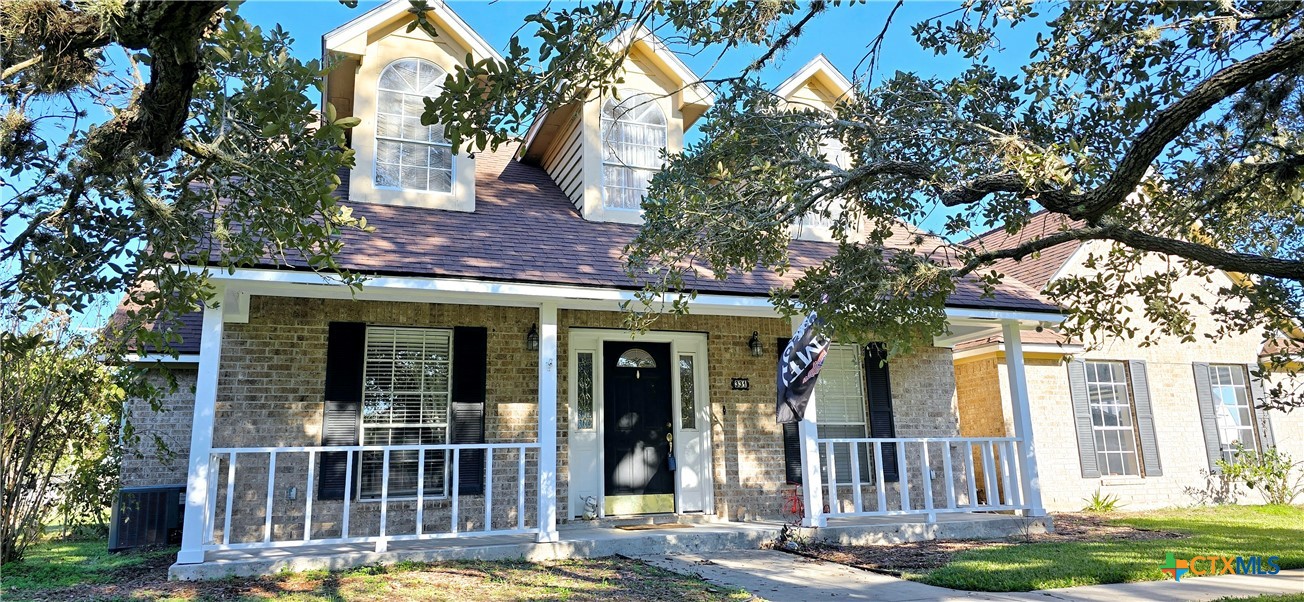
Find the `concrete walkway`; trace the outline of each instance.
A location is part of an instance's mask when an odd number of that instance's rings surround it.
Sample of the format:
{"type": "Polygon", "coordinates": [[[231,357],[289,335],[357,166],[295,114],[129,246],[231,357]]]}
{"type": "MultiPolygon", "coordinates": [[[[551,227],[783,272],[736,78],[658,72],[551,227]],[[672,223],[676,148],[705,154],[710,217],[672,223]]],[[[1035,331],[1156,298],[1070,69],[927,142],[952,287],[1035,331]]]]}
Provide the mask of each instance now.
{"type": "Polygon", "coordinates": [[[1276,576],[1246,576],[1234,575],[1195,578],[1176,583],[1169,581],[1088,586],[1021,593],[966,592],[927,585],[841,565],[770,550],[734,550],[698,555],[644,556],[639,559],[656,566],[679,573],[696,575],[716,584],[745,589],[761,599],[785,602],[830,600],[957,601],[966,600],[1058,602],[1183,601],[1274,594],[1304,593],[1304,570],[1284,571],[1276,576]]]}

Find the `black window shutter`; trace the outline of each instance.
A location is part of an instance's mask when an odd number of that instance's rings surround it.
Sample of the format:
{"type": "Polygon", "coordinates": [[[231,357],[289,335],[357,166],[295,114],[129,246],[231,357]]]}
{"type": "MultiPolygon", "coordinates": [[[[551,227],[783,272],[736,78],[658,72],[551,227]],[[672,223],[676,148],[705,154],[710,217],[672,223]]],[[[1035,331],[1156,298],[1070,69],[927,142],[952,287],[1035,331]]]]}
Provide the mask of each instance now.
{"type": "Polygon", "coordinates": [[[1163,476],[1155,430],[1155,422],[1148,385],[1148,378],[1145,361],[1133,360],[1129,362],[1128,372],[1135,407],[1136,421],[1145,476],[1163,476]]]}
{"type": "Polygon", "coordinates": [[[1246,367],[1254,415],[1256,419],[1259,434],[1260,452],[1276,446],[1269,416],[1269,410],[1261,407],[1265,402],[1265,395],[1262,380],[1253,374],[1259,367],[1255,364],[1250,364],[1246,367]]]}
{"type": "MultiPolygon", "coordinates": [[[[786,482],[790,484],[802,484],[802,459],[800,449],[800,439],[798,423],[783,423],[782,428],[782,436],[786,482]]],[[[791,340],[787,337],[778,337],[776,343],[776,360],[781,359],[784,351],[791,340]]]]}
{"type": "MultiPolygon", "coordinates": [[[[895,437],[894,417],[891,396],[891,389],[888,364],[886,362],[886,347],[881,343],[872,343],[865,348],[864,356],[869,432],[870,438],[890,438],[895,437]]],[[[883,471],[885,481],[894,482],[899,480],[897,452],[897,444],[883,444],[882,449],[883,471]]]]}
{"type": "MultiPolygon", "coordinates": [[[[358,444],[363,382],[366,325],[362,323],[331,322],[328,327],[324,406],[321,446],[342,446],[358,444]]],[[[323,500],[344,500],[348,454],[344,452],[323,452],[320,460],[317,498],[323,500]]],[[[359,474],[356,453],[353,466],[355,482],[359,474]]],[[[357,496],[357,486],[352,488],[352,496],[357,496]]]]}
{"type": "MultiPolygon", "coordinates": [[[[453,363],[450,443],[457,444],[485,443],[484,421],[487,378],[487,327],[455,327],[454,331],[452,355],[453,363]]],[[[485,459],[483,450],[460,451],[458,482],[458,495],[478,495],[484,492],[485,459]]]]}
{"type": "Polygon", "coordinates": [[[1084,360],[1072,360],[1067,365],[1071,404],[1074,418],[1078,444],[1081,473],[1082,478],[1099,478],[1100,474],[1092,419],[1086,382],[1085,365],[1084,360]]]}
{"type": "Polygon", "coordinates": [[[1193,363],[1193,368],[1197,403],[1201,420],[1204,437],[1204,444],[1208,459],[1209,469],[1211,473],[1219,471],[1216,463],[1221,457],[1221,449],[1210,380],[1209,363],[1193,363]]]}

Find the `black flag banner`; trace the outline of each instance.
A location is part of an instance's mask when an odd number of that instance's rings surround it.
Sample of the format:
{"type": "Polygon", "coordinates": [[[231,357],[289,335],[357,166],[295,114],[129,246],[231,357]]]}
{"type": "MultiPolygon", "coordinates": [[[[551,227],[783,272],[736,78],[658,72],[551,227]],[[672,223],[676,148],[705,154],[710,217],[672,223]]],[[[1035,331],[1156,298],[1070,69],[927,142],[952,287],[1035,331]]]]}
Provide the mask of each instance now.
{"type": "Polygon", "coordinates": [[[779,358],[778,372],[776,416],[779,423],[792,423],[800,421],[803,417],[827,352],[830,341],[819,332],[821,322],[815,313],[811,313],[803,322],[779,358]]]}

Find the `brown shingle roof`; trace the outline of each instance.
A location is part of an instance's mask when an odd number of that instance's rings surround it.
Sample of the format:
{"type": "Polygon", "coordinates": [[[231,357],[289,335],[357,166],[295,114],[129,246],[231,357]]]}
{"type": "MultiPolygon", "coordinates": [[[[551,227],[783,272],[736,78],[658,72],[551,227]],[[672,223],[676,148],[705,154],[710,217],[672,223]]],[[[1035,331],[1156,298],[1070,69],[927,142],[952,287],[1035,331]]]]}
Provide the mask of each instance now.
{"type": "MultiPolygon", "coordinates": [[[[1002,259],[995,262],[991,268],[1014,278],[1038,291],[1043,290],[1052,278],[1068,261],[1081,245],[1081,241],[1070,241],[1045,249],[1037,257],[1026,257],[1021,260],[1002,259]]],[[[989,251],[1009,249],[1064,229],[1081,227],[1084,222],[1072,220],[1066,216],[1043,210],[1032,215],[1027,225],[1012,236],[1003,228],[994,229],[962,243],[976,249],[989,251]]]]}
{"type": "MultiPolygon", "coordinates": [[[[626,275],[622,252],[639,231],[636,225],[586,221],[543,169],[514,160],[515,147],[477,154],[476,210],[472,213],[356,202],[349,204],[376,229],[372,234],[350,231],[341,235],[346,249],[337,260],[343,268],[363,273],[473,279],[634,289],[639,286],[626,275]]],[[[790,245],[792,269],[783,276],[764,269],[734,275],[722,282],[704,276],[688,283],[699,292],[764,296],[777,287],[789,284],[807,268],[818,265],[837,251],[835,243],[795,240],[790,245]]],[[[984,297],[978,279],[965,279],[947,302],[951,306],[1055,312],[1059,309],[1019,282],[1000,286],[993,297],[984,297]]]]}
{"type": "MultiPolygon", "coordinates": [[[[343,268],[365,274],[460,278],[627,289],[640,288],[626,275],[622,252],[639,231],[636,225],[586,221],[544,170],[513,159],[515,147],[477,154],[476,210],[471,213],[357,202],[348,204],[376,230],[370,234],[348,230],[341,235],[345,250],[336,258],[343,268]]],[[[782,276],[763,268],[720,281],[704,276],[688,283],[699,292],[759,296],[767,296],[773,288],[790,284],[808,268],[820,264],[838,250],[835,243],[795,240],[790,245],[792,269],[782,276]]],[[[1044,312],[1058,312],[1058,308],[1020,281],[1006,281],[988,298],[976,277],[959,282],[947,305],[954,307],[1044,312]]],[[[198,352],[200,313],[186,315],[177,325],[183,340],[178,353],[198,352]]],[[[889,246],[911,247],[917,234],[923,238],[919,250],[926,254],[947,243],[923,231],[902,232],[886,241],[889,246]]],[[[306,268],[306,262],[290,259],[291,268],[306,268]]]]}

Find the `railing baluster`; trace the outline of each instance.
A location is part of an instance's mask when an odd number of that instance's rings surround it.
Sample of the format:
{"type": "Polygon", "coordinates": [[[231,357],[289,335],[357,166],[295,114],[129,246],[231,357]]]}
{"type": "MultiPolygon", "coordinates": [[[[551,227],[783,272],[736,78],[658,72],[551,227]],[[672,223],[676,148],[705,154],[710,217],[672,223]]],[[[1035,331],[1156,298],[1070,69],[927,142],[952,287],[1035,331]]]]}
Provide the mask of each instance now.
{"type": "Polygon", "coordinates": [[[451,514],[451,533],[458,533],[459,513],[459,492],[460,470],[459,462],[460,458],[460,448],[453,448],[452,487],[451,514]]]}
{"type": "Polygon", "coordinates": [[[229,456],[225,514],[223,532],[223,544],[225,545],[230,543],[232,527],[232,511],[234,496],[235,478],[237,458],[238,452],[232,451],[229,456]]]}
{"type": "Polygon", "coordinates": [[[415,525],[415,534],[419,536],[423,533],[424,517],[424,491],[425,469],[425,448],[420,448],[418,452],[417,489],[415,525]]]}
{"type": "Polygon", "coordinates": [[[956,509],[956,498],[954,488],[954,478],[952,462],[952,441],[947,441],[943,443],[943,457],[944,487],[946,498],[946,509],[951,510],[956,509]]]}
{"type": "Polygon", "coordinates": [[[269,454],[266,507],[265,512],[264,537],[263,540],[266,543],[271,541],[273,512],[275,493],[275,486],[276,452],[272,450],[269,454]]]}
{"type": "Polygon", "coordinates": [[[353,480],[353,466],[354,452],[351,450],[346,453],[346,467],[345,484],[343,506],[342,528],[341,537],[347,539],[349,536],[349,528],[351,509],[351,504],[353,480]]]}
{"type": "Polygon", "coordinates": [[[921,449],[921,472],[923,479],[924,505],[927,512],[928,522],[936,522],[936,514],[934,508],[932,485],[932,480],[929,447],[929,443],[926,441],[920,443],[921,449]]]}
{"type": "Polygon", "coordinates": [[[526,447],[521,446],[517,448],[518,450],[518,472],[517,523],[517,528],[522,531],[525,527],[525,503],[526,497],[525,493],[526,455],[526,447]]]}
{"type": "Polygon", "coordinates": [[[308,541],[311,537],[312,515],[315,487],[314,481],[315,475],[316,451],[308,451],[308,462],[307,483],[305,489],[305,514],[304,533],[303,540],[308,541]]]}
{"type": "Polygon", "coordinates": [[[967,440],[963,446],[964,452],[965,476],[967,483],[969,498],[968,506],[972,509],[978,508],[977,483],[977,474],[975,470],[973,454],[974,449],[972,441],[967,440]]]}
{"type": "Polygon", "coordinates": [[[899,485],[899,489],[901,505],[901,511],[905,512],[910,510],[909,494],[909,481],[906,456],[907,454],[907,445],[901,441],[899,445],[895,444],[898,468],[899,485]]]}
{"type": "Polygon", "coordinates": [[[213,536],[216,520],[218,474],[221,458],[219,454],[210,454],[210,459],[208,475],[208,494],[206,506],[205,516],[206,526],[205,524],[204,544],[213,543],[213,536]]]}
{"type": "Polygon", "coordinates": [[[859,444],[855,441],[850,442],[851,471],[852,475],[853,497],[854,512],[858,513],[863,512],[862,486],[859,462],[860,456],[858,452],[859,444]]]}
{"type": "Polygon", "coordinates": [[[991,445],[990,440],[984,440],[981,445],[982,456],[984,475],[984,480],[986,488],[986,501],[988,506],[999,506],[1000,496],[994,484],[994,474],[995,470],[991,445]],[[997,503],[992,503],[994,498],[997,503]]]}
{"type": "Polygon", "coordinates": [[[885,481],[883,466],[882,442],[874,439],[873,444],[874,455],[875,481],[877,504],[877,512],[887,512],[886,500],[885,481]]]}
{"type": "Polygon", "coordinates": [[[485,493],[485,530],[493,530],[493,448],[488,448],[485,452],[485,475],[484,479],[485,493]]]}
{"type": "Polygon", "coordinates": [[[386,551],[387,545],[386,537],[387,531],[387,519],[389,503],[388,499],[389,491],[390,469],[390,449],[384,449],[382,459],[382,486],[380,506],[379,538],[376,543],[376,552],[381,553],[386,551]]]}
{"type": "Polygon", "coordinates": [[[1000,477],[1002,488],[1002,494],[1001,499],[1002,505],[1007,506],[1011,505],[1012,499],[1012,494],[1010,490],[1010,482],[1009,457],[1004,442],[996,444],[999,461],[998,471],[1000,472],[1000,477]]]}
{"type": "Polygon", "coordinates": [[[1013,441],[1003,443],[1009,447],[1010,455],[1010,477],[1012,484],[1010,489],[1012,496],[1012,502],[1015,507],[1022,507],[1022,488],[1020,474],[1019,457],[1017,443],[1013,441]]]}
{"type": "Polygon", "coordinates": [[[828,497],[827,502],[831,514],[838,514],[840,510],[840,505],[837,496],[837,479],[835,463],[834,444],[826,441],[825,448],[827,471],[827,487],[828,497]]]}

